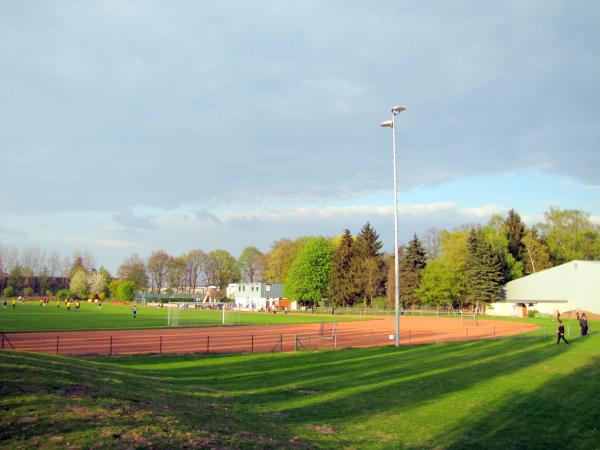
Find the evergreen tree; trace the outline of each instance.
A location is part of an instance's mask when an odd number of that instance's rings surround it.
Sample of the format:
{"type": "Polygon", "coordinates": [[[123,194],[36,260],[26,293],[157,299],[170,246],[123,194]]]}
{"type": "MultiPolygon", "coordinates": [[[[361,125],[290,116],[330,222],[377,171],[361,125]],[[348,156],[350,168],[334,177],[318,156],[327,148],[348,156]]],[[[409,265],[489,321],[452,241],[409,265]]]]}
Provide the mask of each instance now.
{"type": "Polygon", "coordinates": [[[501,287],[501,283],[503,279],[502,267],[498,256],[489,243],[485,239],[485,237],[480,229],[472,229],[468,238],[468,254],[465,271],[466,279],[465,300],[473,305],[478,304],[481,302],[490,303],[500,299],[501,287]]]}
{"type": "Polygon", "coordinates": [[[371,226],[368,221],[362,228],[355,241],[353,250],[355,255],[354,268],[354,272],[356,276],[357,296],[365,298],[365,305],[372,302],[373,297],[383,294],[385,290],[386,272],[386,265],[381,250],[383,245],[376,231],[371,226]]]}
{"type": "Polygon", "coordinates": [[[345,229],[340,239],[339,244],[335,251],[329,281],[329,297],[335,305],[352,306],[356,299],[357,293],[354,258],[353,239],[349,230],[345,229]]]}
{"type": "Polygon", "coordinates": [[[511,209],[508,213],[505,223],[507,227],[508,251],[513,256],[516,261],[522,261],[524,258],[524,245],[522,241],[525,234],[525,227],[518,213],[511,209]]]}
{"type": "Polygon", "coordinates": [[[414,294],[415,289],[419,286],[420,280],[420,274],[427,264],[427,252],[415,233],[413,237],[409,242],[404,252],[400,267],[400,296],[402,304],[408,306],[413,305],[417,300],[414,294]]]}
{"type": "Polygon", "coordinates": [[[357,242],[360,241],[359,249],[362,257],[381,257],[381,249],[383,245],[380,239],[378,234],[372,227],[368,221],[362,228],[358,236],[357,242]]]}

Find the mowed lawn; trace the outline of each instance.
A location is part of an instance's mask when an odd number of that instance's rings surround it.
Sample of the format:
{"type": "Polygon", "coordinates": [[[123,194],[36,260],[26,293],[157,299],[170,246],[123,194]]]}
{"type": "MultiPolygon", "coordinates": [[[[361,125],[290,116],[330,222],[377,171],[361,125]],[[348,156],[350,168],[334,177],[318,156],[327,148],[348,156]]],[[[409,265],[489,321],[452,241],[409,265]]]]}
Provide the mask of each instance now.
{"type": "MultiPolygon", "coordinates": [[[[13,449],[26,448],[325,448],[394,449],[400,448],[487,449],[561,448],[592,449],[600,448],[600,334],[585,338],[573,336],[568,347],[549,338],[506,338],[497,340],[396,348],[383,348],[279,354],[154,356],[102,358],[78,358],[8,352],[0,353],[0,447],[13,449]]],[[[592,331],[600,324],[592,323],[592,331]]]]}
{"type": "MultiPolygon", "coordinates": [[[[10,306],[6,309],[0,309],[0,332],[35,331],[105,330],[157,328],[167,328],[168,308],[147,307],[138,305],[137,319],[133,319],[132,306],[103,303],[100,310],[95,304],[87,303],[81,303],[80,311],[71,310],[67,311],[63,303],[57,309],[55,301],[43,307],[37,302],[17,303],[15,310],[10,306]]],[[[225,312],[225,324],[250,325],[290,324],[356,320],[360,318],[304,314],[280,314],[233,312],[225,312]]],[[[222,324],[222,312],[196,309],[180,310],[179,326],[217,326],[222,324]]]]}

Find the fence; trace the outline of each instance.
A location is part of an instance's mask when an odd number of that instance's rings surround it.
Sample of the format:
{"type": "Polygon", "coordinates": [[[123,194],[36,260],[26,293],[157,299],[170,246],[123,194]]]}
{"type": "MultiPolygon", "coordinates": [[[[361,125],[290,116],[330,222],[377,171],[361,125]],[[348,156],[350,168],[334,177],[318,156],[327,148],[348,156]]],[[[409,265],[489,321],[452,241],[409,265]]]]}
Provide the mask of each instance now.
{"type": "MultiPolygon", "coordinates": [[[[317,314],[325,314],[344,315],[375,316],[395,316],[395,309],[360,308],[331,308],[320,307],[312,310],[295,311],[302,313],[309,313],[313,312],[317,314]]],[[[460,312],[456,310],[442,308],[438,310],[418,309],[406,309],[399,312],[403,316],[417,316],[440,317],[456,317],[460,316],[460,312]]],[[[470,316],[474,314],[469,311],[470,316]]],[[[467,313],[465,310],[465,316],[467,313]]]]}
{"type": "MultiPolygon", "coordinates": [[[[309,350],[333,350],[355,347],[371,347],[392,345],[394,337],[392,330],[372,328],[341,330],[336,323],[325,323],[291,332],[262,330],[253,333],[242,330],[204,332],[198,329],[148,330],[141,332],[117,331],[113,332],[13,333],[1,333],[1,349],[6,350],[27,351],[66,355],[109,355],[180,353],[254,353],[285,352],[309,350]]],[[[542,326],[534,332],[519,324],[499,328],[485,326],[439,329],[401,329],[400,338],[401,345],[439,344],[458,341],[495,339],[509,335],[515,339],[555,339],[555,325],[542,326]]],[[[567,327],[566,332],[568,338],[572,331],[567,327]]]]}

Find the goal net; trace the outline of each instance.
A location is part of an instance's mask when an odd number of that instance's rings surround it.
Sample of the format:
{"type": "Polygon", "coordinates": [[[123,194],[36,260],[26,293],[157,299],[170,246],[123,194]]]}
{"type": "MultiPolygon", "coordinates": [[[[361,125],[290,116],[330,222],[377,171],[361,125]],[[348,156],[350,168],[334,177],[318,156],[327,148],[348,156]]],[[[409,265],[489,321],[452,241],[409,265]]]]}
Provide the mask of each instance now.
{"type": "Polygon", "coordinates": [[[170,327],[183,327],[228,325],[240,323],[240,312],[232,310],[233,304],[229,303],[200,303],[178,302],[173,302],[166,305],[168,309],[167,318],[167,325],[170,327]]]}

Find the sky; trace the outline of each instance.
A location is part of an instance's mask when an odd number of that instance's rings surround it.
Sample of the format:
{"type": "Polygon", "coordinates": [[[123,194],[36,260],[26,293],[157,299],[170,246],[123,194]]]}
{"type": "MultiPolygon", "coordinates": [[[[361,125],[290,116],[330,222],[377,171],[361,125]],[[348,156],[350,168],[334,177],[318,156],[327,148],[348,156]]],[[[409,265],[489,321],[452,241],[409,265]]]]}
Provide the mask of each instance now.
{"type": "Polygon", "coordinates": [[[196,248],[206,251],[225,249],[237,257],[247,245],[267,252],[275,240],[306,235],[338,235],[346,228],[356,234],[367,221],[377,229],[388,252],[393,248],[392,134],[379,123],[391,118],[390,108],[398,103],[407,109],[397,117],[397,135],[400,241],[433,227],[449,229],[467,223],[485,223],[492,214],[504,214],[513,207],[529,225],[541,222],[548,207],[585,210],[600,224],[600,3],[568,1],[445,2],[275,1],[40,1],[0,2],[0,244],[22,249],[33,246],[67,255],[77,250],[88,251],[113,272],[133,252],[143,257],[160,248],[175,256],[196,248]]]}

